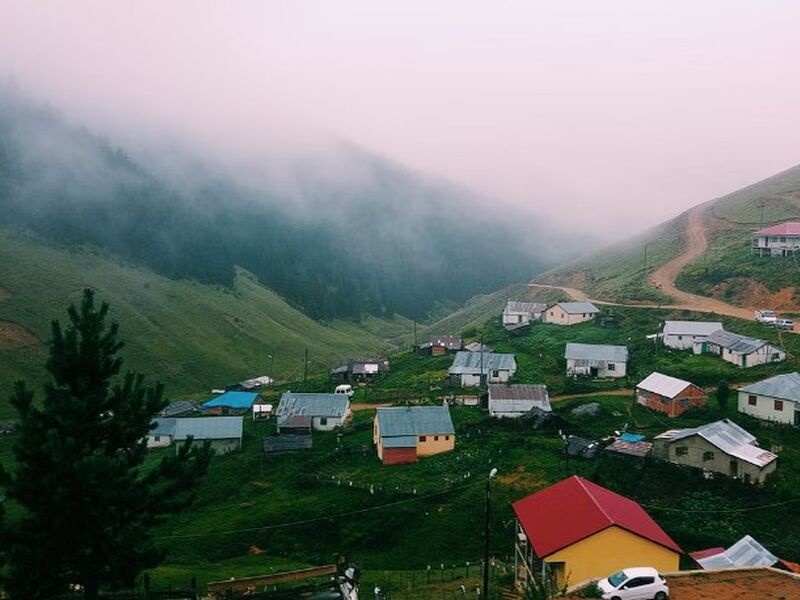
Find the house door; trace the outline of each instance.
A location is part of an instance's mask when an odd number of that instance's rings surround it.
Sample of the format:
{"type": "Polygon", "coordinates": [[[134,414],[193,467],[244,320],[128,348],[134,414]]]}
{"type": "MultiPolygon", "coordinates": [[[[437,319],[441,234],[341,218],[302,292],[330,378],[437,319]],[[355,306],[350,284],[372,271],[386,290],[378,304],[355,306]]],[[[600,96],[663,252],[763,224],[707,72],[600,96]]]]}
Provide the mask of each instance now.
{"type": "Polygon", "coordinates": [[[730,476],[734,478],[739,476],[738,475],[738,461],[734,460],[730,460],[730,476]]]}
{"type": "Polygon", "coordinates": [[[800,426],[800,411],[795,411],[794,416],[794,425],[796,426],[800,426]]]}
{"type": "Polygon", "coordinates": [[[592,378],[596,378],[598,375],[598,368],[596,367],[590,367],[590,375],[592,378]]]}

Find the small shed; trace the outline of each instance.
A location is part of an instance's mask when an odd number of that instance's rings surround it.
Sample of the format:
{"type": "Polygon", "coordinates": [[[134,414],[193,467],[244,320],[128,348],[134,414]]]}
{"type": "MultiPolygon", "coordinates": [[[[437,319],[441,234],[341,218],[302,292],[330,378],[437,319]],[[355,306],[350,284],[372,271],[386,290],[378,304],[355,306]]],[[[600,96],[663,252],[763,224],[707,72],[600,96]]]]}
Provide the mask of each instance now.
{"type": "Polygon", "coordinates": [[[666,414],[671,417],[675,417],[692,408],[702,406],[706,403],[707,397],[704,391],[690,382],[659,373],[654,372],[638,384],[636,390],[636,397],[638,403],[649,408],[666,414]]]}
{"type": "Polygon", "coordinates": [[[565,348],[566,370],[567,376],[574,377],[609,378],[625,377],[628,358],[628,349],[624,346],[599,344],[567,343],[565,348]]]}
{"type": "Polygon", "coordinates": [[[312,430],[329,431],[344,425],[351,415],[349,398],[346,394],[326,393],[298,393],[287,391],[281,397],[276,413],[278,432],[308,432],[312,430]]]}
{"type": "Polygon", "coordinates": [[[593,304],[589,302],[562,302],[550,306],[546,311],[543,318],[545,322],[562,325],[573,325],[592,320],[600,314],[600,310],[593,304]]]}
{"type": "Polygon", "coordinates": [[[489,384],[488,389],[488,410],[490,416],[500,418],[517,418],[529,412],[532,408],[536,407],[547,412],[551,411],[548,392],[545,385],[537,384],[489,384]]]}
{"type": "Polygon", "coordinates": [[[628,441],[620,436],[604,449],[607,452],[628,458],[643,460],[649,455],[653,447],[653,443],[641,440],[635,441],[628,441]]]}

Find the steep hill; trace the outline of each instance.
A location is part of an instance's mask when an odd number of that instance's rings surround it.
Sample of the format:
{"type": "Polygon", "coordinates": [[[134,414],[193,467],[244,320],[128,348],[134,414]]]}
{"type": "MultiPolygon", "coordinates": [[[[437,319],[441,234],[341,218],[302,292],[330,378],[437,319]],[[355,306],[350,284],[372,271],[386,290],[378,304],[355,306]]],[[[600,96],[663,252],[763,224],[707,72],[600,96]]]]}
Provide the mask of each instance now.
{"type": "Polygon", "coordinates": [[[615,245],[537,276],[537,282],[575,287],[595,298],[623,302],[651,302],[666,303],[686,300],[679,297],[680,290],[714,298],[742,307],[767,306],[791,312],[800,311],[800,268],[797,257],[784,259],[751,256],[751,232],[763,226],[800,218],[800,165],[726,196],[703,204],[626,242],[615,245]]]}

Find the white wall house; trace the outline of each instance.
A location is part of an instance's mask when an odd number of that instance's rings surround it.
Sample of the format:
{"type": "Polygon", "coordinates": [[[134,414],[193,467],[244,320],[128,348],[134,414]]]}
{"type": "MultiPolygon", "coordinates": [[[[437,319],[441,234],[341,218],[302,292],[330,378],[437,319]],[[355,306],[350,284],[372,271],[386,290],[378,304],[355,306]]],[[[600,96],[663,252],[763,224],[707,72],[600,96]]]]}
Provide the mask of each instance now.
{"type": "Polygon", "coordinates": [[[572,325],[592,320],[600,314],[600,310],[594,305],[588,302],[561,302],[547,308],[543,318],[544,322],[562,325],[572,325]]]}
{"type": "Polygon", "coordinates": [[[157,418],[154,422],[155,426],[148,435],[147,442],[147,448],[167,447],[172,443],[175,430],[175,418],[157,418]]]}
{"type": "Polygon", "coordinates": [[[738,389],[738,407],[739,411],[760,419],[798,426],[800,426],[800,373],[796,372],[775,376],[738,389]]]}
{"type": "Polygon", "coordinates": [[[479,386],[482,382],[489,383],[506,383],[515,374],[517,367],[514,355],[512,354],[459,351],[455,356],[454,361],[448,372],[454,382],[463,387],[472,387],[479,386]]]}
{"type": "Polygon", "coordinates": [[[686,349],[694,349],[696,354],[702,353],[706,349],[702,346],[707,340],[709,335],[719,330],[723,330],[722,322],[690,321],[665,321],[664,327],[661,336],[664,346],[675,349],[683,350],[686,349]]]}
{"type": "Polygon", "coordinates": [[[543,312],[547,309],[547,304],[526,302],[509,299],[502,313],[502,323],[504,327],[511,328],[524,325],[536,320],[541,320],[543,312]]]}
{"type": "Polygon", "coordinates": [[[757,339],[721,330],[710,335],[704,345],[706,351],[721,356],[724,360],[737,366],[746,368],[768,363],[784,361],[786,357],[785,351],[778,347],[764,340],[757,339]]]}
{"type": "Polygon", "coordinates": [[[760,256],[790,256],[796,253],[800,252],[800,222],[786,222],[757,231],[753,235],[752,251],[760,256]]]}
{"type": "Polygon", "coordinates": [[[565,351],[566,367],[567,376],[574,377],[611,378],[625,377],[628,357],[627,347],[622,346],[574,343],[567,343],[565,351]]]}
{"type": "Polygon", "coordinates": [[[351,416],[350,399],[346,394],[326,393],[296,393],[288,391],[282,394],[280,402],[276,411],[277,428],[279,432],[293,430],[307,430],[329,431],[344,425],[351,416]]]}
{"type": "Polygon", "coordinates": [[[528,413],[535,407],[547,412],[551,411],[548,392],[545,385],[537,385],[515,384],[510,385],[502,384],[490,384],[488,388],[488,408],[490,416],[498,418],[516,418],[528,413]]]}

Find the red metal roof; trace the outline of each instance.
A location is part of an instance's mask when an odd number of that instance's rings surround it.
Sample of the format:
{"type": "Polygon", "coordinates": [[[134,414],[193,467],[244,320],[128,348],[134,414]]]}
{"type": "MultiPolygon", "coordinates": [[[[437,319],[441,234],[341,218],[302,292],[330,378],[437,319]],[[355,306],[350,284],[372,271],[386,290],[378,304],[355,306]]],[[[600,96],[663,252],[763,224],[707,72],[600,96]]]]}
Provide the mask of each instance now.
{"type": "Polygon", "coordinates": [[[724,553],[726,549],[721,547],[713,547],[710,548],[689,553],[689,556],[695,560],[699,560],[720,554],[724,553]]]}
{"type": "Polygon", "coordinates": [[[800,222],[787,222],[762,229],[756,232],[755,235],[782,236],[800,236],[800,222]]]}
{"type": "Polygon", "coordinates": [[[655,522],[638,503],[613,492],[578,476],[573,476],[512,504],[513,509],[534,550],[539,558],[543,558],[612,526],[616,526],[682,554],[680,548],[655,522]]]}

